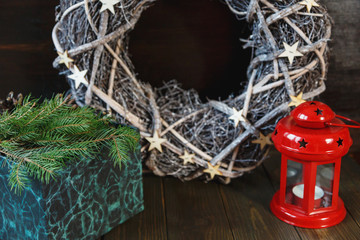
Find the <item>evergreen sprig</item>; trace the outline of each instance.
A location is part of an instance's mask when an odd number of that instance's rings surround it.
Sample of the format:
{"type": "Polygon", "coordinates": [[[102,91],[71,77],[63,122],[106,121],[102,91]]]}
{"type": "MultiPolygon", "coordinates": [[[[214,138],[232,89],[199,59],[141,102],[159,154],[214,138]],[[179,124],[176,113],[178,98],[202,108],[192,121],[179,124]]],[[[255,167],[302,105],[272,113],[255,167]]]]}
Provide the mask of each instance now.
{"type": "Polygon", "coordinates": [[[81,108],[72,106],[69,104],[69,97],[64,98],[60,93],[51,99],[39,103],[39,99],[33,99],[29,96],[25,97],[22,104],[17,106],[11,111],[5,111],[0,117],[0,153],[6,157],[3,163],[2,167],[8,167],[10,173],[8,181],[11,189],[20,194],[22,190],[30,184],[30,176],[43,182],[48,183],[51,178],[55,178],[58,172],[64,168],[70,161],[79,161],[85,159],[91,159],[94,155],[99,154],[99,150],[105,147],[109,149],[109,155],[115,166],[121,166],[122,163],[128,160],[132,151],[134,151],[140,138],[138,131],[130,127],[124,126],[114,127],[110,118],[97,116],[91,108],[85,107],[81,108]]]}

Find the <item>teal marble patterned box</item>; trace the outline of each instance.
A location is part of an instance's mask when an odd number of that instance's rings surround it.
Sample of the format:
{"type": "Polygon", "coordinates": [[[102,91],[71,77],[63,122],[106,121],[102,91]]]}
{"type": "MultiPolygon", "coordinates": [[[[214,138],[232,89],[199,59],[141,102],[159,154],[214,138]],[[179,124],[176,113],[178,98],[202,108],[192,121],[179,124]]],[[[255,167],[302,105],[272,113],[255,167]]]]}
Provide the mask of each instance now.
{"type": "MultiPolygon", "coordinates": [[[[96,239],[131,217],[144,209],[143,201],[142,172],[139,150],[133,155],[132,160],[122,165],[121,169],[113,166],[113,162],[104,158],[99,158],[89,161],[81,161],[69,166],[59,174],[55,181],[51,180],[50,184],[43,184],[33,179],[31,187],[22,192],[21,196],[14,194],[8,186],[8,172],[6,168],[0,168],[0,240],[33,240],[64,239],[68,240],[85,239],[96,239]]],[[[5,159],[0,157],[0,164],[5,159]]]]}

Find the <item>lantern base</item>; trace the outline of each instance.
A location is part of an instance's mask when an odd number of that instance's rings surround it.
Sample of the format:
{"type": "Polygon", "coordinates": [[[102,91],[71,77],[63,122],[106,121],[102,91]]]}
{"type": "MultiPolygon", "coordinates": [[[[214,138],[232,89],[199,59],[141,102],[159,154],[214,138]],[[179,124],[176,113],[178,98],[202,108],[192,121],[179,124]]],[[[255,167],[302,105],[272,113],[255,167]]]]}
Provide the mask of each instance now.
{"type": "Polygon", "coordinates": [[[279,191],[275,193],[270,205],[271,210],[276,217],[285,222],[292,225],[305,228],[325,228],[333,226],[339,223],[344,219],[346,215],[346,211],[342,200],[338,197],[338,204],[336,209],[316,214],[310,215],[303,214],[298,211],[285,207],[280,204],[279,197],[279,191]]]}

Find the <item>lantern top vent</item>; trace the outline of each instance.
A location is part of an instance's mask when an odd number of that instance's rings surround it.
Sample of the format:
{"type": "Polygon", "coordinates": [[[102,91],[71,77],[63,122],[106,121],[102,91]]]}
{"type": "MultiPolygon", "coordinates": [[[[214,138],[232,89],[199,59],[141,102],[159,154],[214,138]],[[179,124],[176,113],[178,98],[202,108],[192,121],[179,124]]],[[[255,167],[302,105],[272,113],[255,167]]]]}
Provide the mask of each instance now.
{"type": "Polygon", "coordinates": [[[352,144],[352,140],[349,133],[349,129],[327,105],[323,103],[315,101],[310,101],[301,104],[293,110],[290,115],[280,120],[276,126],[274,133],[272,135],[272,139],[277,150],[291,158],[306,161],[329,161],[343,156],[348,152],[349,148],[352,144]]]}
{"type": "Polygon", "coordinates": [[[291,115],[297,124],[300,126],[308,128],[321,128],[326,127],[326,123],[330,122],[335,118],[335,114],[331,109],[330,107],[323,103],[316,101],[310,101],[303,103],[296,108],[291,112],[291,115]]]}

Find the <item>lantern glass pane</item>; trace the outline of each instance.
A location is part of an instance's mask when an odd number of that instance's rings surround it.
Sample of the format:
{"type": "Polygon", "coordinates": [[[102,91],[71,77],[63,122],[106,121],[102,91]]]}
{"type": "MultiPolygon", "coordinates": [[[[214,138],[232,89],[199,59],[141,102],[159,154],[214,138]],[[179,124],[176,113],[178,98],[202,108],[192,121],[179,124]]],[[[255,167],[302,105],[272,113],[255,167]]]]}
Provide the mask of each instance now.
{"type": "Polygon", "coordinates": [[[302,201],[298,201],[300,200],[295,196],[294,195],[294,187],[296,191],[297,190],[302,191],[299,189],[299,185],[301,189],[301,183],[302,185],[303,183],[303,165],[300,163],[295,161],[289,160],[287,162],[287,178],[286,185],[285,202],[289,204],[292,204],[297,206],[302,207],[302,201]]]}
{"type": "Polygon", "coordinates": [[[317,174],[315,192],[315,202],[314,209],[324,208],[332,206],[333,187],[334,171],[335,164],[331,163],[332,164],[328,164],[318,165],[317,170],[317,174]]]}

